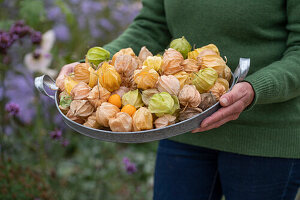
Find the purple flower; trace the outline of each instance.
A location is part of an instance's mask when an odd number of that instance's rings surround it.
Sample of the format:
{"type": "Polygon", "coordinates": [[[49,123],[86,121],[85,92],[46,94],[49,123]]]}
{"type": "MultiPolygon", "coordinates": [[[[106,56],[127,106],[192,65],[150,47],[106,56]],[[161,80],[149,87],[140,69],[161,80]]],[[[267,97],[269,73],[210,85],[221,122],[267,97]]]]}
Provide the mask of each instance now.
{"type": "Polygon", "coordinates": [[[99,12],[103,10],[103,7],[101,2],[92,2],[92,8],[94,12],[99,12]]]}
{"type": "Polygon", "coordinates": [[[66,25],[62,24],[60,24],[56,26],[55,25],[54,30],[55,34],[57,39],[61,41],[68,41],[70,38],[70,33],[69,29],[66,25]]]}
{"type": "Polygon", "coordinates": [[[4,53],[6,53],[8,48],[12,45],[13,41],[13,40],[10,35],[9,33],[5,32],[1,32],[0,35],[0,53],[6,54],[4,53]]]}
{"type": "Polygon", "coordinates": [[[7,135],[11,135],[13,132],[13,128],[12,127],[7,125],[8,126],[4,126],[4,133],[7,135]]]}
{"type": "Polygon", "coordinates": [[[62,146],[65,147],[69,145],[69,141],[66,139],[65,138],[62,142],[62,146]]]}
{"type": "Polygon", "coordinates": [[[12,35],[16,35],[13,37],[17,38],[21,38],[25,36],[26,35],[30,34],[32,30],[31,29],[30,27],[26,26],[25,25],[23,21],[18,21],[20,22],[17,22],[11,27],[9,33],[12,35]]]}
{"type": "MultiPolygon", "coordinates": [[[[31,74],[24,71],[23,70],[23,75],[16,74],[9,70],[6,74],[4,82],[5,93],[5,97],[7,97],[10,101],[15,103],[19,105],[20,109],[18,116],[24,123],[30,123],[35,115],[36,112],[34,104],[34,87],[33,78],[31,74]]],[[[15,68],[19,67],[16,64],[15,68]]]]}
{"type": "Polygon", "coordinates": [[[124,157],[123,160],[124,165],[126,170],[128,174],[132,174],[136,172],[137,171],[136,164],[131,162],[129,159],[130,158],[124,157]]]}
{"type": "Polygon", "coordinates": [[[115,28],[114,27],[110,21],[104,18],[101,18],[99,22],[102,27],[109,31],[111,31],[115,28]]]}
{"type": "Polygon", "coordinates": [[[79,0],[70,0],[70,3],[75,4],[77,4],[81,1],[79,0]]]}
{"type": "Polygon", "coordinates": [[[52,21],[59,20],[61,17],[61,13],[62,15],[60,8],[58,7],[53,7],[48,10],[47,15],[48,19],[52,21]]]}
{"type": "Polygon", "coordinates": [[[2,100],[4,93],[3,87],[1,85],[0,87],[0,100],[2,100]]]}
{"type": "Polygon", "coordinates": [[[33,44],[40,44],[42,40],[42,36],[41,32],[37,31],[34,31],[31,35],[31,40],[33,44]]]}
{"type": "Polygon", "coordinates": [[[19,105],[15,103],[11,102],[9,104],[8,102],[5,106],[6,113],[7,111],[11,116],[15,116],[19,113],[20,109],[19,105]]]}
{"type": "Polygon", "coordinates": [[[51,138],[53,139],[57,139],[57,140],[61,139],[62,135],[62,131],[59,129],[57,129],[51,132],[50,133],[51,138]]]}
{"type": "Polygon", "coordinates": [[[90,1],[86,0],[82,2],[81,6],[81,10],[83,14],[89,14],[89,13],[93,7],[93,5],[90,1]]]}

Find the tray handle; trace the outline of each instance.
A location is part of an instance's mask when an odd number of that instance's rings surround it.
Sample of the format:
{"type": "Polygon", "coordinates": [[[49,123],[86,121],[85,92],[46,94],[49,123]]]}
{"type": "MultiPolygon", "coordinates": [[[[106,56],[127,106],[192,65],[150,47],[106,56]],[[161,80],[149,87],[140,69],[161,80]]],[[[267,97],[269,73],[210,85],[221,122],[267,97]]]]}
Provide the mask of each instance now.
{"type": "Polygon", "coordinates": [[[45,85],[52,90],[56,90],[60,89],[56,86],[55,82],[50,76],[46,75],[41,75],[43,76],[37,77],[35,78],[34,82],[35,86],[39,92],[53,99],[55,99],[56,98],[52,95],[48,94],[48,93],[45,89],[45,85]]]}
{"type": "Polygon", "coordinates": [[[247,74],[249,70],[250,66],[250,58],[241,58],[240,57],[239,64],[235,70],[234,74],[235,80],[234,85],[239,82],[243,81],[247,74]]]}

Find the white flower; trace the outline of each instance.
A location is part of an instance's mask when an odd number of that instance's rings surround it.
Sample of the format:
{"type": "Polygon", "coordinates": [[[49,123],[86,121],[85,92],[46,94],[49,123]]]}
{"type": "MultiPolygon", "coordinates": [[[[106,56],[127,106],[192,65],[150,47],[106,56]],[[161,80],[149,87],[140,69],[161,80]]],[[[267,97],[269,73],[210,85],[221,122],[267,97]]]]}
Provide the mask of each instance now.
{"type": "Polygon", "coordinates": [[[50,69],[49,68],[50,65],[52,61],[52,56],[50,52],[54,44],[55,40],[55,34],[53,30],[50,30],[43,34],[40,48],[35,50],[34,52],[26,54],[24,60],[24,62],[29,71],[34,72],[40,72],[44,74],[46,74],[52,77],[56,76],[57,72],[56,70],[50,69]]]}
{"type": "Polygon", "coordinates": [[[55,42],[55,34],[54,30],[51,30],[47,31],[47,32],[43,34],[42,39],[41,46],[41,50],[48,53],[50,52],[55,42]]]}

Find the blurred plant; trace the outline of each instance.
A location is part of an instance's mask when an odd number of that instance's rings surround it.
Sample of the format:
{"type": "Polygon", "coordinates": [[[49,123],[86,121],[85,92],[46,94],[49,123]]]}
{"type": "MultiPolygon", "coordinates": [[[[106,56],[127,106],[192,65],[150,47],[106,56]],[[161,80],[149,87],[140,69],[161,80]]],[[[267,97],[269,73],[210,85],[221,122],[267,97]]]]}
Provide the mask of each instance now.
{"type": "MultiPolygon", "coordinates": [[[[36,49],[32,53],[28,53],[25,55],[24,62],[26,66],[29,70],[31,72],[40,72],[44,74],[47,74],[53,77],[57,74],[57,71],[52,69],[48,69],[52,61],[52,57],[51,52],[50,52],[54,44],[55,40],[55,34],[53,30],[49,30],[41,36],[40,47],[36,49]]],[[[34,41],[33,38],[32,41],[34,41]]]]}
{"type": "Polygon", "coordinates": [[[94,45],[101,46],[118,36],[131,22],[137,14],[141,6],[140,2],[135,0],[98,0],[1,0],[0,7],[0,114],[0,199],[80,199],[139,200],[152,198],[153,173],[155,154],[157,143],[139,144],[118,144],[102,142],[74,133],[66,127],[51,98],[39,94],[34,88],[33,77],[46,73],[54,76],[62,65],[83,58],[87,50],[94,45]],[[28,188],[24,181],[32,186],[28,188]]]}
{"type": "Polygon", "coordinates": [[[135,163],[132,163],[129,159],[128,157],[124,157],[123,160],[123,162],[125,166],[126,170],[128,174],[132,174],[136,172],[137,170],[135,163]]]}

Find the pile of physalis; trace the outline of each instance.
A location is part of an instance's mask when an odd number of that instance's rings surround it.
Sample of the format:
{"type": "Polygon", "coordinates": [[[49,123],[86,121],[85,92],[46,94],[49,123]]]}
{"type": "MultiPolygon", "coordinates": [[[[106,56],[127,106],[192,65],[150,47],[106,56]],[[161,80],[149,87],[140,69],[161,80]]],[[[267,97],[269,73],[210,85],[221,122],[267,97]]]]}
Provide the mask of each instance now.
{"type": "Polygon", "coordinates": [[[191,44],[184,37],[173,40],[170,44],[170,48],[165,51],[162,56],[158,54],[154,56],[146,47],[142,47],[137,57],[131,48],[122,49],[114,55],[110,61],[110,53],[106,50],[100,47],[91,48],[87,53],[85,63],[81,63],[75,66],[74,72],[65,77],[65,79],[56,83],[60,89],[59,102],[59,106],[62,112],[70,119],[85,126],[97,129],[101,129],[110,130],[114,132],[126,132],[147,130],[151,129],[164,127],[190,118],[204,111],[217,102],[221,96],[227,92],[229,88],[229,82],[231,78],[231,71],[222,58],[217,47],[212,44],[192,50],[191,44]]]}

